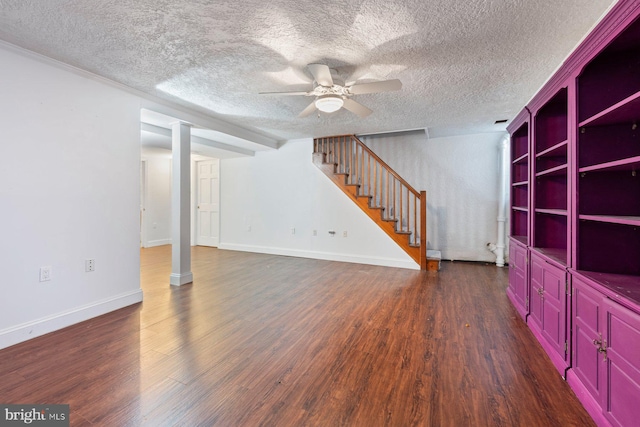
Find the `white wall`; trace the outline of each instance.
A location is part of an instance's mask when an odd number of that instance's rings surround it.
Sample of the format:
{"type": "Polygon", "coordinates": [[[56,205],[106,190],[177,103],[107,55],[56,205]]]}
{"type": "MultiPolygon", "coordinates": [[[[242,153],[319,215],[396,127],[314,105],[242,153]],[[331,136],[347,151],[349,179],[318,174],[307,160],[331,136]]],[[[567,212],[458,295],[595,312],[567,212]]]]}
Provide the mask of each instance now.
{"type": "Polygon", "coordinates": [[[142,153],[142,158],[146,163],[145,209],[143,223],[144,230],[143,231],[144,241],[142,242],[144,247],[150,247],[171,244],[171,151],[156,149],[143,148],[142,153]]]}
{"type": "Polygon", "coordinates": [[[0,255],[2,278],[0,282],[0,349],[7,346],[139,301],[142,297],[139,281],[139,177],[140,154],[139,99],[133,95],[0,45],[0,110],[2,139],[0,146],[0,255]],[[52,266],[52,281],[39,283],[40,266],[52,266]],[[95,259],[95,272],[85,273],[85,259],[95,259]]]}
{"type": "Polygon", "coordinates": [[[441,250],[443,259],[495,262],[495,255],[487,250],[486,243],[496,243],[497,235],[498,202],[499,190],[500,145],[505,133],[489,133],[428,139],[424,133],[409,134],[361,138],[369,147],[419,191],[427,190],[427,229],[428,249],[441,250]]]}
{"type": "Polygon", "coordinates": [[[312,138],[288,142],[277,151],[256,153],[254,158],[221,159],[221,248],[380,265],[414,268],[420,267],[382,231],[332,182],[312,162],[312,138]],[[335,238],[328,235],[330,230],[336,231],[335,238]],[[317,230],[317,236],[313,236],[313,230],[317,230]],[[342,237],[345,230],[348,237],[342,237]],[[295,234],[290,233],[295,227],[295,234]]]}

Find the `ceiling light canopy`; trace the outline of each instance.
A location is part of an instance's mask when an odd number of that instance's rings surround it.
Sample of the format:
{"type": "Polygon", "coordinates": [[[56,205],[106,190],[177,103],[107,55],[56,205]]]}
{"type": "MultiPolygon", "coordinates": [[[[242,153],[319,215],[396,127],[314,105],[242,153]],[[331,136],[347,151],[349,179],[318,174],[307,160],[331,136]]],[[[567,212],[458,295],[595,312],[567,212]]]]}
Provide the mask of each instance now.
{"type": "Polygon", "coordinates": [[[315,100],[315,105],[317,109],[323,112],[327,113],[331,113],[336,111],[340,109],[344,104],[344,100],[340,96],[334,95],[325,95],[315,100]]]}

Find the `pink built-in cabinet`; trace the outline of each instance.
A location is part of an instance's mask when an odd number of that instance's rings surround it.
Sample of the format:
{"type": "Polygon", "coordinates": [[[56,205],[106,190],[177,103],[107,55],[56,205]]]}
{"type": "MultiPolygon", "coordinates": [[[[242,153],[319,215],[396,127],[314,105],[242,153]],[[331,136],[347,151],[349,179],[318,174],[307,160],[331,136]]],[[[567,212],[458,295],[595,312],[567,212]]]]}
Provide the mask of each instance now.
{"type": "Polygon", "coordinates": [[[640,416],[640,0],[620,0],[508,127],[511,137],[511,158],[510,267],[508,296],[546,352],[557,370],[568,382],[596,423],[601,426],[636,426],[640,416]]]}

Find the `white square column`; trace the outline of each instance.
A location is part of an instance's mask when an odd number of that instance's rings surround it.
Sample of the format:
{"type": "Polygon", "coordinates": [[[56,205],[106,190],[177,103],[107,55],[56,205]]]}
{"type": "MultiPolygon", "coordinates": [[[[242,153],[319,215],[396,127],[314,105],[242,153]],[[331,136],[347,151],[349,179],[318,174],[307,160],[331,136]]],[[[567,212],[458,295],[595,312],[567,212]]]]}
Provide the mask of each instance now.
{"type": "Polygon", "coordinates": [[[191,137],[189,124],[179,122],[172,124],[172,246],[172,271],[170,277],[170,285],[179,286],[194,281],[191,270],[190,221],[190,143],[191,137]]]}

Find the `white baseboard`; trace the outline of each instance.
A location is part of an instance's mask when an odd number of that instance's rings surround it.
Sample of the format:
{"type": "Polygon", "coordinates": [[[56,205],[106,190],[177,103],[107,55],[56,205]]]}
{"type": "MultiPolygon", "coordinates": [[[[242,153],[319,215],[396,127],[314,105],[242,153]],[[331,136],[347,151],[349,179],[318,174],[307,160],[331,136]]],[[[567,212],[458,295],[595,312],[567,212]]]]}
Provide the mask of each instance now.
{"type": "Polygon", "coordinates": [[[193,274],[190,272],[186,273],[179,274],[175,273],[171,273],[170,276],[170,285],[175,286],[180,286],[194,282],[193,281],[193,274]]]}
{"type": "Polygon", "coordinates": [[[172,243],[172,239],[168,238],[170,239],[162,239],[147,241],[146,245],[143,247],[147,248],[154,247],[158,246],[169,245],[172,243]]]}
{"type": "Polygon", "coordinates": [[[446,260],[464,261],[479,262],[496,263],[496,256],[491,252],[487,250],[483,252],[476,250],[462,250],[453,248],[453,249],[441,250],[441,259],[446,260]]]}
{"type": "Polygon", "coordinates": [[[0,331],[0,349],[8,347],[28,340],[72,325],[107,313],[134,304],[141,302],[143,299],[142,289],[124,294],[83,306],[61,313],[43,318],[5,329],[0,331]]]}
{"type": "Polygon", "coordinates": [[[219,249],[259,253],[315,259],[333,261],[372,265],[420,270],[420,266],[412,260],[407,260],[388,258],[372,257],[368,257],[357,255],[334,253],[315,251],[309,251],[285,248],[267,247],[250,245],[236,244],[220,243],[219,249]]]}

